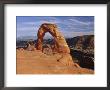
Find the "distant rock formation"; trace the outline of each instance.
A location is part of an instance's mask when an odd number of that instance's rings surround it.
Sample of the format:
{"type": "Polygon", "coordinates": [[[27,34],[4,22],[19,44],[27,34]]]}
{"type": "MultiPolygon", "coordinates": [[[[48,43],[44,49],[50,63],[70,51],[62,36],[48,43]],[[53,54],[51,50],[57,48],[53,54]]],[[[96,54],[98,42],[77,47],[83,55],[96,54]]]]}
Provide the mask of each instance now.
{"type": "Polygon", "coordinates": [[[94,54],[94,35],[85,35],[83,36],[79,36],[71,38],[66,39],[68,45],[71,49],[74,48],[76,50],[82,51],[94,54]]]}
{"type": "Polygon", "coordinates": [[[75,46],[75,48],[82,50],[83,48],[83,44],[84,40],[85,40],[83,36],[81,37],[80,37],[75,46]]]}
{"type": "Polygon", "coordinates": [[[28,41],[27,44],[27,48],[25,48],[29,51],[33,51],[36,50],[35,46],[33,42],[34,41],[28,41]]]}
{"type": "Polygon", "coordinates": [[[49,55],[53,55],[52,49],[50,45],[48,44],[46,44],[43,48],[43,53],[49,55]]]}

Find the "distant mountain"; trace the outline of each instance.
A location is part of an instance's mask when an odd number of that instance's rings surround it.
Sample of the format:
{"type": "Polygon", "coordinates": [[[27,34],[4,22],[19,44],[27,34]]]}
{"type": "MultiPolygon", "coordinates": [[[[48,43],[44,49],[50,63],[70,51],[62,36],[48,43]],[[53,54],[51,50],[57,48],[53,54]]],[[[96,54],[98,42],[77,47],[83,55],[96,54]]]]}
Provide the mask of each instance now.
{"type": "Polygon", "coordinates": [[[20,36],[22,37],[17,37],[17,41],[25,41],[32,40],[36,40],[38,38],[35,36],[20,36]]]}
{"type": "MultiPolygon", "coordinates": [[[[80,49],[80,50],[83,49],[91,48],[92,50],[94,47],[94,35],[86,35],[82,36],[79,36],[71,38],[66,38],[66,41],[69,47],[71,48],[80,49]]],[[[37,37],[35,36],[28,36],[24,37],[18,37],[17,39],[17,43],[19,42],[20,43],[21,42],[22,44],[24,40],[25,44],[26,42],[32,40],[30,41],[34,41],[34,43],[36,43],[37,37]]],[[[44,39],[43,42],[45,44],[53,44],[53,39],[44,39]]],[[[18,45],[19,44],[17,44],[17,45],[18,45]]]]}
{"type": "MultiPolygon", "coordinates": [[[[16,38],[18,42],[20,39],[22,41],[35,40],[37,39],[37,36],[21,36],[16,38]]],[[[51,36],[47,37],[49,36],[44,36],[44,39],[52,39],[53,37],[52,36],[50,37],[51,36]]]]}
{"type": "Polygon", "coordinates": [[[79,49],[82,50],[80,49],[85,49],[89,48],[90,49],[94,49],[94,35],[85,35],[83,36],[79,36],[71,38],[67,38],[66,40],[68,44],[71,48],[79,49]]]}

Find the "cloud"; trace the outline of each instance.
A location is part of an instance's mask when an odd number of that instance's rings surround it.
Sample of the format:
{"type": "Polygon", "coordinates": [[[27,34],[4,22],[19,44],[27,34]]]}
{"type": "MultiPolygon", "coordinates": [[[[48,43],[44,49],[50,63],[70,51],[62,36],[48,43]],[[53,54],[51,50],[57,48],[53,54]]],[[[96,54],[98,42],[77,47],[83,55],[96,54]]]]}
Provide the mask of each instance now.
{"type": "MultiPolygon", "coordinates": [[[[92,21],[89,20],[83,21],[74,17],[65,17],[61,16],[59,17],[55,16],[57,17],[46,16],[42,17],[44,16],[39,17],[38,16],[34,17],[22,17],[22,19],[20,22],[20,17],[17,23],[17,33],[19,37],[21,33],[22,35],[26,36],[31,35],[36,35],[37,32],[39,28],[42,23],[53,23],[58,25],[59,30],[63,33],[65,37],[69,37],[69,36],[71,37],[81,35],[79,36],[83,35],[94,34],[93,31],[94,33],[94,23],[93,19],[92,21]]],[[[48,35],[45,37],[50,37],[49,34],[45,34],[48,35]]]]}
{"type": "MultiPolygon", "coordinates": [[[[85,22],[84,22],[77,20],[73,18],[74,19],[69,19],[65,20],[64,24],[68,29],[70,31],[90,31],[94,30],[94,22],[89,22],[91,21],[85,22]]],[[[62,27],[61,26],[61,28],[62,28],[62,27]]]]}
{"type": "Polygon", "coordinates": [[[90,25],[94,22],[88,22],[90,21],[86,22],[83,22],[76,19],[68,19],[71,21],[76,24],[86,25],[90,25]]]}
{"type": "Polygon", "coordinates": [[[41,25],[43,23],[62,23],[60,20],[54,17],[43,17],[41,18],[42,17],[38,18],[38,21],[37,18],[35,22],[35,20],[33,21],[27,21],[19,23],[19,24],[26,25],[41,25]]]}

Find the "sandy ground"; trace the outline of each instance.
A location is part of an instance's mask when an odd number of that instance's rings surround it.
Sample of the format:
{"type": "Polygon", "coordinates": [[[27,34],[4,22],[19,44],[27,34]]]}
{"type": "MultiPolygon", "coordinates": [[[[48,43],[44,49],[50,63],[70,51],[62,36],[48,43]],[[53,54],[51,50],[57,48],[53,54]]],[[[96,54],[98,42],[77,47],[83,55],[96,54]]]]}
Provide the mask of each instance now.
{"type": "Polygon", "coordinates": [[[94,74],[94,71],[89,69],[83,68],[79,68],[70,66],[66,66],[61,63],[57,61],[60,57],[61,59],[61,55],[58,54],[50,55],[43,54],[43,53],[37,50],[35,51],[19,50],[17,50],[17,61],[16,66],[17,68],[16,73],[19,74],[94,74]]]}

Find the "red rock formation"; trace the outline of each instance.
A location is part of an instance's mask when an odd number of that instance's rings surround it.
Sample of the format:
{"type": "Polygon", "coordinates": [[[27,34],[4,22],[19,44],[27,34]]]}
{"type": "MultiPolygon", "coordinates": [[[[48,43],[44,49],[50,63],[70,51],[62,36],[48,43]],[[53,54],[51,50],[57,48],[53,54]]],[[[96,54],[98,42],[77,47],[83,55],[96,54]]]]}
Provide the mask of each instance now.
{"type": "Polygon", "coordinates": [[[42,52],[42,46],[43,38],[46,32],[49,32],[54,38],[55,44],[55,48],[58,53],[70,53],[70,50],[63,35],[60,33],[56,25],[55,24],[51,24],[46,23],[42,24],[38,31],[37,35],[38,37],[37,44],[36,48],[37,46],[37,50],[41,50],[42,52]]]}

